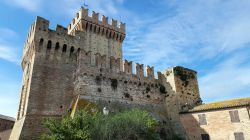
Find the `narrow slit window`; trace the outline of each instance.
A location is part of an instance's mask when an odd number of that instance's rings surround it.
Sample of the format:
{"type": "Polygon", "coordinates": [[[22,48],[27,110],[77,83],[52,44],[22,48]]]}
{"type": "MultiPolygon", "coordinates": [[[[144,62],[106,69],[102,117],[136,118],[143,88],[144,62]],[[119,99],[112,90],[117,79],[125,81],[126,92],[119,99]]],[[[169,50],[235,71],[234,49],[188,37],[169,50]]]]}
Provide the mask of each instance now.
{"type": "Polygon", "coordinates": [[[42,37],[39,42],[39,46],[42,46],[44,41],[44,39],[42,37]]]}
{"type": "Polygon", "coordinates": [[[59,42],[57,42],[55,48],[56,51],[59,50],[60,47],[59,42]]]}
{"type": "Polygon", "coordinates": [[[74,47],[72,46],[70,50],[71,55],[74,51],[74,47]]]}
{"type": "Polygon", "coordinates": [[[47,45],[47,49],[50,50],[52,46],[52,42],[49,40],[47,45]]]}
{"type": "Polygon", "coordinates": [[[62,52],[66,52],[67,50],[67,45],[65,43],[63,46],[62,52]]]}

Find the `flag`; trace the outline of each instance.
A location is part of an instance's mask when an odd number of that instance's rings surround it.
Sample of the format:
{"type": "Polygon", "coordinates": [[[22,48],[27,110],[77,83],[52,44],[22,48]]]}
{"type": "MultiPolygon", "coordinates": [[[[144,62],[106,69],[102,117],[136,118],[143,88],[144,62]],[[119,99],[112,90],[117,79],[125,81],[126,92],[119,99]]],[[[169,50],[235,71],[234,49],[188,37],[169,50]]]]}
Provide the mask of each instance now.
{"type": "Polygon", "coordinates": [[[84,1],[84,7],[88,7],[88,6],[85,2],[85,0],[84,1]]]}

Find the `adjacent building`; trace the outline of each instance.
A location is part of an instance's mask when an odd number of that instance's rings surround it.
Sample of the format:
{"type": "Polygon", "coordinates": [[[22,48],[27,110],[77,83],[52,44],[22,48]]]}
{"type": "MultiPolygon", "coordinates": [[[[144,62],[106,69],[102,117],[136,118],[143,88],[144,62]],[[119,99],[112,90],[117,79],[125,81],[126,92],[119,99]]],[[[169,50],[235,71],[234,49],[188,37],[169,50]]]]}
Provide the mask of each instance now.
{"type": "Polygon", "coordinates": [[[14,118],[2,115],[0,115],[0,140],[8,140],[11,133],[11,131],[14,125],[15,121],[15,120],[14,118]]]}
{"type": "Polygon", "coordinates": [[[186,134],[190,140],[250,140],[250,116],[249,112],[250,108],[250,98],[245,98],[241,99],[237,99],[206,104],[197,106],[190,110],[183,111],[180,115],[181,121],[186,132],[186,134]]]}

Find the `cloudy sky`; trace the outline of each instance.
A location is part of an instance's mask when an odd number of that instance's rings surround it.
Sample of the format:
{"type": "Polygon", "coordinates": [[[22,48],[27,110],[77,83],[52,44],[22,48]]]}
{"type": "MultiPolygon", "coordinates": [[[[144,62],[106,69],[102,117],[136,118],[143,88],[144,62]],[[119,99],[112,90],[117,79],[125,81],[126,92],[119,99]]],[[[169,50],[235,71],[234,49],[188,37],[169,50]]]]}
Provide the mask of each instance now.
{"type": "MultiPolygon", "coordinates": [[[[221,100],[246,97],[250,97],[250,7],[250,0],[190,0],[186,1],[182,0],[86,0],[89,9],[122,21],[126,23],[127,35],[123,46],[124,58],[141,63],[155,66],[155,71],[163,71],[168,68],[174,66],[179,65],[196,70],[198,73],[201,97],[205,103],[221,100]]],[[[22,72],[20,62],[24,42],[30,25],[38,15],[50,20],[50,28],[54,29],[57,23],[66,27],[70,23],[71,19],[83,4],[83,0],[1,0],[0,3],[0,114],[16,117],[19,100],[19,94],[22,76],[22,72]]]]}

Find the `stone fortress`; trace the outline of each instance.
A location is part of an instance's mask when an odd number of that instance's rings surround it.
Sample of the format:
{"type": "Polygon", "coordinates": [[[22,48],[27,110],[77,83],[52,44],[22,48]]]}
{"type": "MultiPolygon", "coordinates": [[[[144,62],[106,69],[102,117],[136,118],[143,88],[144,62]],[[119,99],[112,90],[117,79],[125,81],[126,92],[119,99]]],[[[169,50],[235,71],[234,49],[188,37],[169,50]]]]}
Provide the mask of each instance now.
{"type": "Polygon", "coordinates": [[[164,72],[157,72],[157,79],[154,75],[154,68],[146,65],[144,76],[144,65],[136,63],[134,67],[132,62],[127,60],[123,60],[122,45],[126,35],[126,28],[125,23],[119,23],[113,19],[110,24],[108,17],[102,16],[101,22],[98,13],[92,11],[92,16],[89,16],[88,9],[81,7],[67,28],[57,25],[56,30],[49,29],[49,21],[41,17],[37,17],[35,21],[30,28],[23,52],[22,62],[23,76],[18,114],[15,124],[10,137],[11,140],[26,140],[39,139],[40,135],[45,131],[42,125],[43,120],[49,117],[58,118],[85,104],[89,103],[94,104],[99,108],[107,107],[112,112],[120,111],[129,108],[135,107],[142,108],[150,112],[160,122],[162,127],[160,131],[162,139],[171,139],[171,134],[176,134],[185,138],[185,132],[180,122],[179,112],[186,108],[191,108],[202,103],[199,93],[197,78],[197,73],[192,70],[178,66],[168,69],[164,72]],[[135,67],[135,73],[131,70],[135,67]]]}

